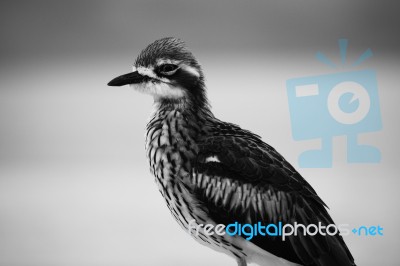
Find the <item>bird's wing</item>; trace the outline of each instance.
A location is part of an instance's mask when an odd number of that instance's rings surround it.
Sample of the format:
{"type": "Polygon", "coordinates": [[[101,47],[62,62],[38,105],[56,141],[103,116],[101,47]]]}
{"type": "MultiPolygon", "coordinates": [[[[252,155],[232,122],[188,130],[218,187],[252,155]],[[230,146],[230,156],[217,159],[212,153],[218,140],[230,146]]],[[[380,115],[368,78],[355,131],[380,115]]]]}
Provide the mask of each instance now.
{"type": "MultiPolygon", "coordinates": [[[[313,189],[289,163],[269,145],[261,141],[260,137],[236,127],[235,132],[219,130],[216,134],[201,138],[199,145],[199,153],[192,174],[196,182],[195,192],[199,200],[207,206],[210,217],[217,223],[228,225],[233,222],[255,224],[259,222],[263,224],[275,223],[290,224],[296,223],[307,225],[320,223],[324,225],[333,224],[324,204],[313,189]]],[[[354,259],[339,233],[333,236],[322,236],[318,234],[314,236],[304,236],[300,234],[296,236],[291,236],[284,241],[279,237],[257,236],[250,240],[259,247],[271,253],[288,260],[306,265],[354,265],[354,259]]]]}

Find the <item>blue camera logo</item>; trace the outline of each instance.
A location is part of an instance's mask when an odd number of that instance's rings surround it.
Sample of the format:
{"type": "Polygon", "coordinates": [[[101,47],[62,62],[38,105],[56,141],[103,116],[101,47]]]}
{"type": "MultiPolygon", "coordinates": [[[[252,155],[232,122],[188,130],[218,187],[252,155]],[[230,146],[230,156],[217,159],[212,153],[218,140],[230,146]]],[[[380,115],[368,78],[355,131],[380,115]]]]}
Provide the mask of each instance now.
{"type": "MultiPolygon", "coordinates": [[[[287,81],[287,90],[293,138],[299,140],[321,139],[321,149],[304,151],[299,157],[299,165],[303,168],[317,168],[332,167],[332,140],[333,136],[347,135],[347,163],[375,163],[380,162],[381,156],[379,149],[368,145],[361,145],[357,143],[357,134],[382,130],[376,75],[373,70],[362,70],[307,77],[295,78],[287,81]]],[[[343,64],[346,58],[347,40],[341,39],[339,45],[343,64]]],[[[357,65],[372,55],[372,51],[368,48],[353,65],[357,65]]],[[[316,54],[317,59],[328,65],[335,66],[329,59],[320,52],[316,54]]]]}

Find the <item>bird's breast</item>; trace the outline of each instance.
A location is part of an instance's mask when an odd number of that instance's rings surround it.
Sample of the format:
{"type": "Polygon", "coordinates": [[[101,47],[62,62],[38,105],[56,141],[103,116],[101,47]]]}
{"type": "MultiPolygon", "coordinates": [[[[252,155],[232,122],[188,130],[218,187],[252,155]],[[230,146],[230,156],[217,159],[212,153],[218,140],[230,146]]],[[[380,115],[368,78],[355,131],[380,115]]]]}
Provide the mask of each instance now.
{"type": "Polygon", "coordinates": [[[154,176],[160,192],[172,214],[176,221],[187,231],[189,221],[193,219],[198,220],[198,215],[204,215],[199,213],[193,207],[197,201],[187,185],[191,180],[190,174],[192,165],[198,153],[198,149],[193,132],[188,124],[180,114],[175,112],[171,112],[163,115],[156,116],[149,122],[146,137],[146,152],[150,167],[150,170],[154,176]]]}
{"type": "Polygon", "coordinates": [[[184,178],[188,178],[193,162],[197,156],[198,150],[193,132],[188,123],[180,113],[176,111],[170,111],[170,112],[158,114],[149,122],[146,137],[146,153],[150,166],[150,170],[155,177],[161,193],[165,193],[165,189],[171,186],[171,183],[178,182],[184,178]]]}

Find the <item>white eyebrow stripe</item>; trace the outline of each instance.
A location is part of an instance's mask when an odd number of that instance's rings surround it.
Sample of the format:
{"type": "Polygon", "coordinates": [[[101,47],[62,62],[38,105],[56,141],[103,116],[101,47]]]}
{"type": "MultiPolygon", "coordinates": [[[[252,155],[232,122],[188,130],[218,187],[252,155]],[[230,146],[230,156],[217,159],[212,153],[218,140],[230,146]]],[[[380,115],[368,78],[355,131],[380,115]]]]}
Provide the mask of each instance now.
{"type": "Polygon", "coordinates": [[[196,68],[186,65],[182,64],[181,67],[181,68],[187,72],[192,74],[196,76],[196,77],[200,77],[200,73],[198,72],[196,68]]]}
{"type": "Polygon", "coordinates": [[[155,65],[159,66],[163,64],[172,64],[179,65],[180,63],[180,61],[171,59],[164,59],[162,58],[157,60],[157,64],[155,65]]]}

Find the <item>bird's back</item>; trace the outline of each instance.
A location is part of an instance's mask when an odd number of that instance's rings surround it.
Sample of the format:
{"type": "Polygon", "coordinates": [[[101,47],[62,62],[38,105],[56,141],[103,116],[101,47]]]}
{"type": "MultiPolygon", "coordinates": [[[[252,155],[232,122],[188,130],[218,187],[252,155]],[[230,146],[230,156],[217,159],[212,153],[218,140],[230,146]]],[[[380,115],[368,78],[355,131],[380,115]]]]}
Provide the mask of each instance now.
{"type": "MultiPolygon", "coordinates": [[[[272,147],[264,142],[256,135],[235,125],[216,120],[211,120],[209,134],[199,139],[199,150],[196,168],[197,174],[204,175],[234,184],[234,189],[227,189],[221,194],[217,194],[213,197],[207,197],[201,189],[197,194],[202,198],[209,211],[210,215],[217,223],[226,224],[237,222],[241,224],[256,224],[260,222],[264,224],[276,224],[280,222],[284,224],[302,224],[306,226],[312,224],[326,226],[334,223],[327,211],[325,204],[305,179],[272,147]],[[207,162],[207,158],[215,159],[207,162]]],[[[289,236],[284,242],[281,237],[257,236],[253,237],[250,241],[259,247],[277,256],[296,263],[307,265],[355,265],[351,254],[339,233],[332,236],[328,235],[302,236],[289,236]]]]}

